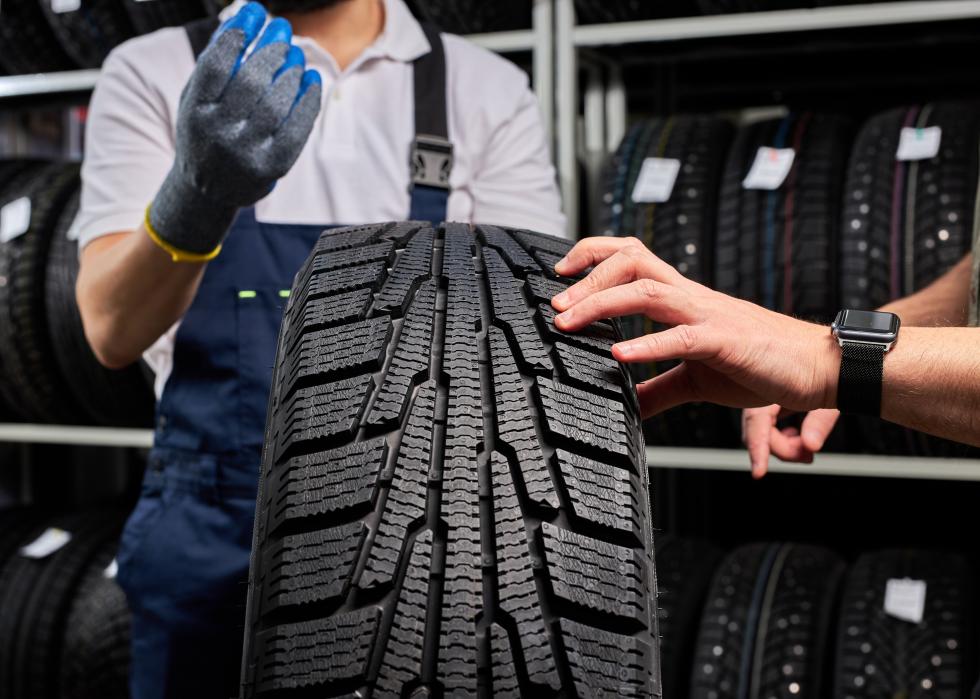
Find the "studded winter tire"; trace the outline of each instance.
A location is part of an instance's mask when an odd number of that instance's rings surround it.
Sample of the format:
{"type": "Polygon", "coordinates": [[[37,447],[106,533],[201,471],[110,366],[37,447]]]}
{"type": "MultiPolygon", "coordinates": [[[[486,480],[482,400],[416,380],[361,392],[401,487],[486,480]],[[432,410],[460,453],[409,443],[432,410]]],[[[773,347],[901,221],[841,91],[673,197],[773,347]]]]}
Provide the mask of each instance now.
{"type": "Polygon", "coordinates": [[[351,228],[323,235],[295,282],[280,334],[261,475],[247,612],[243,684],[244,697],[339,696],[660,696],[652,538],[648,515],[648,487],[637,406],[627,373],[610,358],[616,327],[599,323],[581,334],[567,335],[555,329],[549,299],[568,284],[549,271],[571,244],[547,235],[449,223],[436,229],[409,223],[351,228]]]}
{"type": "Polygon", "coordinates": [[[802,699],[822,699],[830,694],[825,679],[829,673],[831,624],[844,564],[834,553],[819,547],[795,544],[772,543],[745,546],[731,553],[719,567],[707,596],[699,632],[691,683],[691,698],[696,699],[766,699],[772,696],[798,697],[802,699]]]}
{"type": "Polygon", "coordinates": [[[968,696],[974,679],[973,616],[976,589],[965,558],[956,554],[922,551],[891,550],[863,555],[849,571],[844,589],[838,627],[837,656],[833,696],[837,699],[872,699],[898,697],[913,699],[959,699],[968,696]],[[923,585],[925,595],[921,618],[897,618],[885,612],[886,589],[890,580],[903,584],[923,585]]]}

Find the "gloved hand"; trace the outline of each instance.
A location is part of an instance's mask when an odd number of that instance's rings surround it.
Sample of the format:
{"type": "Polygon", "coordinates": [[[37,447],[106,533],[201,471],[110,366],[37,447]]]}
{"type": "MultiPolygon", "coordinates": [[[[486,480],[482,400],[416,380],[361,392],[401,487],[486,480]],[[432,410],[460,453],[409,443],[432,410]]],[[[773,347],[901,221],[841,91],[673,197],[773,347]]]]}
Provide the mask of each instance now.
{"type": "Polygon", "coordinates": [[[178,261],[203,261],[215,257],[239,208],[252,205],[270,192],[276,181],[288,172],[303,149],[320,108],[321,78],[315,70],[306,70],[302,50],[291,45],[292,31],[288,21],[277,17],[270,22],[247,60],[243,57],[266,21],[266,12],[260,4],[251,2],[216,31],[181,95],[177,121],[176,156],[172,168],[146,213],[146,227],[152,238],[178,261]]]}

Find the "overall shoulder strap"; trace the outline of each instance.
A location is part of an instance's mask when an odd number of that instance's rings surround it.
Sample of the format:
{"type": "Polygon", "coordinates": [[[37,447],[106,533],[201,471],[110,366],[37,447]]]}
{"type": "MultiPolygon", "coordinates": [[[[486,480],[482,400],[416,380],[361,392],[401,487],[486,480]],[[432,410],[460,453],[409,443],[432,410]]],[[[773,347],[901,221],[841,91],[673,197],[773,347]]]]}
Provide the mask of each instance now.
{"type": "Polygon", "coordinates": [[[445,219],[450,186],[450,176],[453,164],[453,147],[448,138],[446,58],[443,42],[438,28],[429,23],[422,23],[422,27],[431,48],[429,52],[414,61],[415,137],[411,157],[412,191],[412,202],[411,219],[431,221],[437,223],[445,219]]]}
{"type": "Polygon", "coordinates": [[[195,61],[198,59],[207,46],[212,35],[219,25],[219,20],[215,17],[205,17],[185,24],[184,28],[190,43],[195,61]]]}

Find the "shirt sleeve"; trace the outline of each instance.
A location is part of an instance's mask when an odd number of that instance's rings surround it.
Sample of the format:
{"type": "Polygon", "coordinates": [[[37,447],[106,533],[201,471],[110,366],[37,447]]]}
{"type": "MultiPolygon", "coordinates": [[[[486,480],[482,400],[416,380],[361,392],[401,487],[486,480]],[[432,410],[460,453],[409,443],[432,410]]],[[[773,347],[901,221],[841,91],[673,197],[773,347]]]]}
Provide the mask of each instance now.
{"type": "Polygon", "coordinates": [[[177,80],[172,74],[169,81],[146,74],[146,50],[132,42],[114,51],[106,60],[91,100],[86,129],[80,210],[74,224],[74,233],[78,237],[80,249],[94,239],[107,234],[133,230],[139,226],[145,211],[171,166],[174,156],[174,129],[164,88],[177,80]]]}
{"type": "Polygon", "coordinates": [[[472,190],[474,201],[473,221],[527,228],[551,235],[567,236],[566,221],[562,212],[555,171],[552,165],[537,102],[530,90],[525,88],[512,116],[501,123],[490,136],[481,167],[475,174],[472,190]]]}

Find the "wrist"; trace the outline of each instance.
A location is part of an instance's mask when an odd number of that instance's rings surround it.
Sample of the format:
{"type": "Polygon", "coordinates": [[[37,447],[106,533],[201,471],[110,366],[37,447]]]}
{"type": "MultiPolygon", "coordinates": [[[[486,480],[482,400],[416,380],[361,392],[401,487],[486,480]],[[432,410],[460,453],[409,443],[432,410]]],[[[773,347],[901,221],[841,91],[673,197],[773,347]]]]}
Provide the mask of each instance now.
{"type": "Polygon", "coordinates": [[[820,326],[820,336],[813,345],[817,348],[818,362],[817,372],[819,389],[816,399],[816,407],[826,409],[836,409],[841,360],[840,346],[826,326],[820,326]]]}
{"type": "Polygon", "coordinates": [[[168,174],[146,212],[145,225],[151,238],[171,255],[175,261],[205,261],[216,256],[237,212],[237,207],[214,201],[190,184],[175,164],[168,174]]]}

